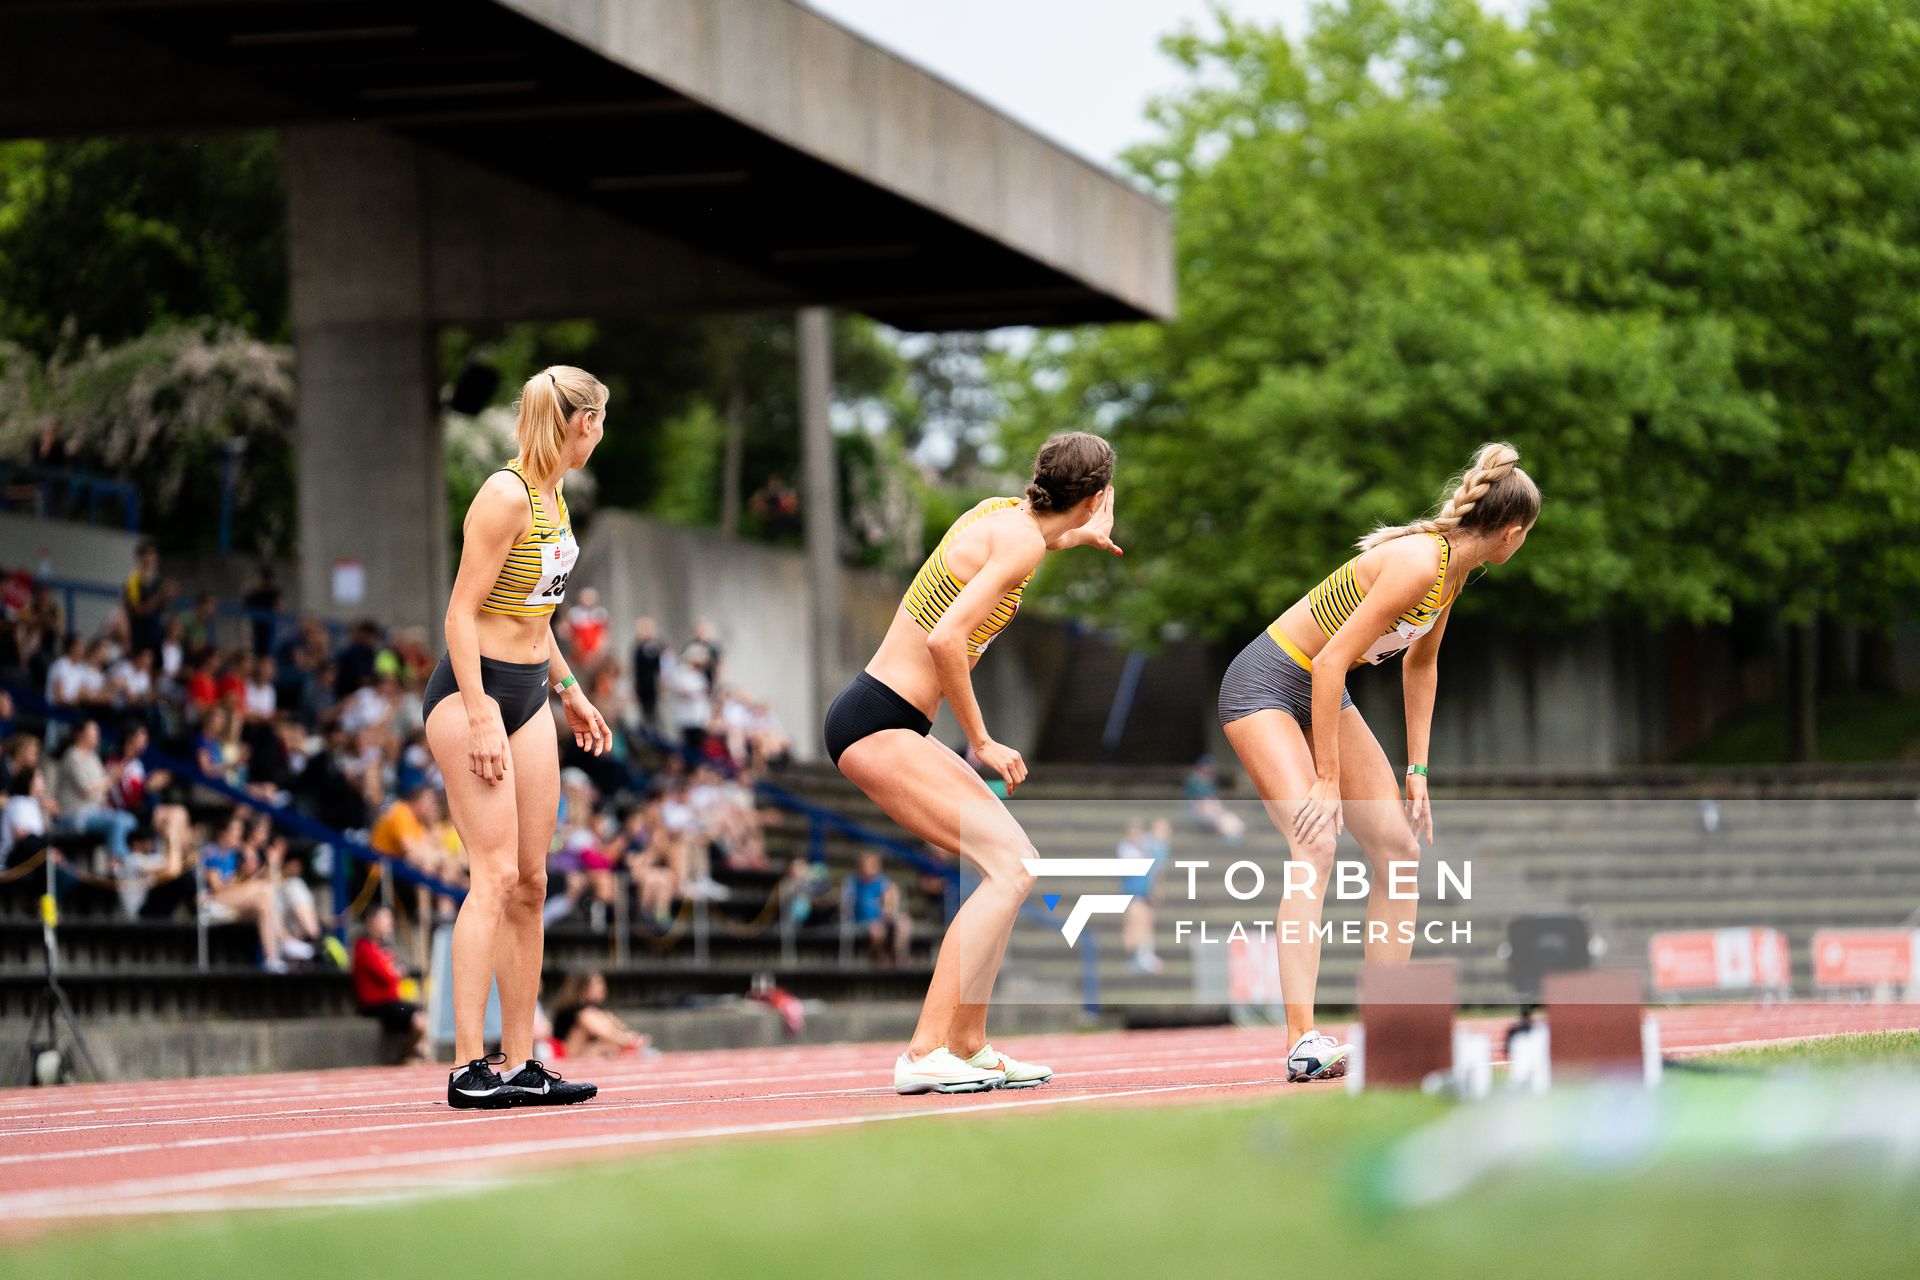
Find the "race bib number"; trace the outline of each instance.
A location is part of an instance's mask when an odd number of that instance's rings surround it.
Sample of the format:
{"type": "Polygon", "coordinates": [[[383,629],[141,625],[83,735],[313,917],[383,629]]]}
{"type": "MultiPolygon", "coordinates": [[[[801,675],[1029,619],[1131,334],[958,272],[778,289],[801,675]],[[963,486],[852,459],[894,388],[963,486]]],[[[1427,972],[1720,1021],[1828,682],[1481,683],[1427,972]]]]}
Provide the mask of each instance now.
{"type": "Polygon", "coordinates": [[[533,605],[557,605],[563,601],[567,584],[576,565],[578,553],[578,545],[569,529],[558,541],[541,545],[541,576],[526,600],[533,605]]]}
{"type": "Polygon", "coordinates": [[[1377,665],[1407,648],[1417,639],[1431,629],[1431,623],[1423,626],[1402,623],[1374,643],[1362,656],[1364,661],[1377,665]]]}

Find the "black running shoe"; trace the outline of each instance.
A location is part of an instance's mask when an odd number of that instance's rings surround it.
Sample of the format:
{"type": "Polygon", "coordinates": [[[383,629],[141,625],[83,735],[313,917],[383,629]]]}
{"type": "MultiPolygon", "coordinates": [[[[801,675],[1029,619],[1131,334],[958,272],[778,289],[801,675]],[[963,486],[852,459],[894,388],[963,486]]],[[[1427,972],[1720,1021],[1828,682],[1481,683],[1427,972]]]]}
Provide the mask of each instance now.
{"type": "Polygon", "coordinates": [[[523,1091],[507,1086],[494,1069],[495,1064],[504,1063],[504,1056],[496,1053],[470,1062],[450,1075],[447,1098],[449,1106],[458,1109],[501,1109],[513,1105],[514,1096],[523,1091]]]}
{"type": "Polygon", "coordinates": [[[591,1099],[597,1095],[597,1086],[590,1083],[568,1081],[536,1060],[529,1059],[523,1067],[503,1082],[510,1096],[509,1106],[544,1106],[567,1105],[591,1099]]]}

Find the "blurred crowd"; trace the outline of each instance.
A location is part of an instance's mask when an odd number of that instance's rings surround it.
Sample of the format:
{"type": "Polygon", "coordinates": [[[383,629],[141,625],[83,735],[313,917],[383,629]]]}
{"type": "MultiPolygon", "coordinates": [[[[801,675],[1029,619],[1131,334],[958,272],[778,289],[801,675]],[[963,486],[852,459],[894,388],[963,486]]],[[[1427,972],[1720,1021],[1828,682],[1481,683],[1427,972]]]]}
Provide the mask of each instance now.
{"type": "MultiPolygon", "coordinates": [[[[421,629],[386,629],[369,620],[345,627],[280,614],[281,591],[265,569],[237,615],[206,595],[187,603],[162,574],[156,549],[143,543],[114,610],[92,634],[71,633],[58,594],[23,572],[0,575],[0,786],[0,864],[17,869],[44,851],[61,883],[109,884],[129,915],[165,916],[197,910],[210,922],[245,922],[257,927],[264,966],[347,961],[322,932],[331,922],[308,881],[327,875],[329,851],[288,837],[255,810],[151,766],[156,758],[185,763],[234,790],[299,813],[362,840],[454,891],[466,881],[465,853],[443,806],[441,780],[425,744],[420,699],[437,656],[421,629]],[[18,714],[5,686],[34,692],[68,717],[18,714]]],[[[678,647],[669,646],[651,619],[639,619],[628,652],[616,652],[604,608],[590,587],[556,618],[556,638],[608,721],[620,727],[612,754],[592,758],[561,733],[563,795],[549,866],[549,923],[577,916],[601,930],[627,905],[636,928],[667,929],[681,903],[726,899],[723,873],[762,873],[768,887],[782,878],[768,860],[755,779],[787,763],[792,745],[769,704],[728,682],[722,641],[705,621],[678,647]]],[[[381,901],[415,927],[452,914],[453,898],[435,887],[389,884],[359,868],[353,881],[356,917],[381,901]]]]}

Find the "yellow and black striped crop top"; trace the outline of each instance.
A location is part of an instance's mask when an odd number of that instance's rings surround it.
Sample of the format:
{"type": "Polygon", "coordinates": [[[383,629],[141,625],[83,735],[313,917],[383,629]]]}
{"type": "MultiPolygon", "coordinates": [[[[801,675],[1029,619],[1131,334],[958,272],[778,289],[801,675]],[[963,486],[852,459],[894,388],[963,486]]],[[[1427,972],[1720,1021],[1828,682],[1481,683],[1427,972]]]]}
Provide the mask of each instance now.
{"type": "MultiPolygon", "coordinates": [[[[953,526],[925,561],[913,580],[903,600],[903,607],[926,631],[931,632],[966,585],[955,578],[948,566],[947,556],[951,543],[961,531],[988,515],[1018,507],[1021,500],[1013,498],[988,499],[953,526]]],[[[1030,574],[1001,599],[986,619],[968,635],[968,652],[974,656],[982,654],[992,640],[1012,619],[1019,609],[1024,591],[1034,575],[1030,574]]]]}
{"type": "Polygon", "coordinates": [[[554,499],[559,519],[550,518],[538,489],[528,479],[517,458],[502,469],[515,474],[526,487],[531,513],[531,531],[512,545],[495,583],[480,607],[485,612],[522,617],[549,617],[561,601],[577,560],[578,548],[571,529],[569,512],[564,497],[555,491],[554,499]]]}
{"type": "MultiPolygon", "coordinates": [[[[1443,533],[1432,533],[1439,545],[1439,559],[1437,575],[1423,598],[1393,621],[1391,628],[1380,636],[1352,665],[1377,664],[1402,651],[1430,630],[1447,601],[1446,586],[1451,547],[1443,533]]],[[[1315,621],[1329,638],[1353,615],[1366,595],[1358,586],[1353,569],[1358,557],[1343,564],[1308,593],[1308,604],[1315,621]]],[[[1269,634],[1304,667],[1311,663],[1284,634],[1277,620],[1269,629],[1269,634]]]]}

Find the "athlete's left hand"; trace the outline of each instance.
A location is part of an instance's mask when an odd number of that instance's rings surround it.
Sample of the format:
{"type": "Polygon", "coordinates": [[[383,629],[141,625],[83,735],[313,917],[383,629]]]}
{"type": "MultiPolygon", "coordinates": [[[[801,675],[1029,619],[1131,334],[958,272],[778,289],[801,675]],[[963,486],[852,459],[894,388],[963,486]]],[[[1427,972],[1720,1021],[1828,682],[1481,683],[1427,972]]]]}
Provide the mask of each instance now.
{"type": "Polygon", "coordinates": [[[1405,776],[1405,806],[1406,814],[1415,837],[1424,836],[1427,845],[1433,844],[1433,825],[1427,777],[1416,773],[1412,773],[1405,776]]]}
{"type": "Polygon", "coordinates": [[[1096,501],[1091,515],[1086,523],[1072,533],[1073,545],[1091,546],[1107,551],[1116,556],[1123,556],[1123,551],[1110,538],[1114,517],[1114,488],[1110,484],[1096,501]]]}
{"type": "Polygon", "coordinates": [[[582,686],[575,684],[567,689],[562,696],[562,705],[577,746],[596,756],[604,755],[612,746],[612,734],[603,716],[591,703],[582,686]]]}

